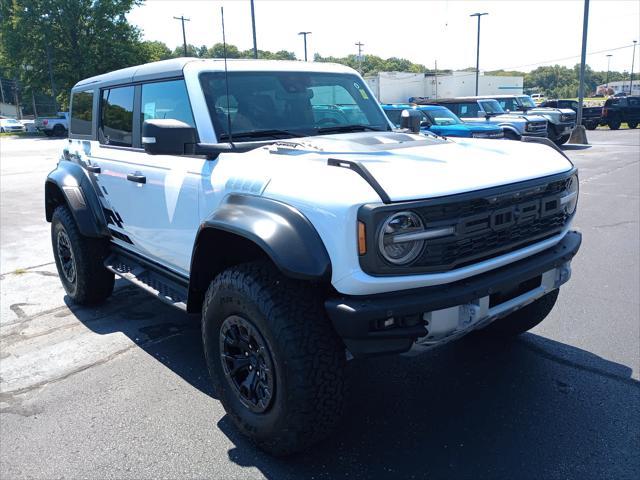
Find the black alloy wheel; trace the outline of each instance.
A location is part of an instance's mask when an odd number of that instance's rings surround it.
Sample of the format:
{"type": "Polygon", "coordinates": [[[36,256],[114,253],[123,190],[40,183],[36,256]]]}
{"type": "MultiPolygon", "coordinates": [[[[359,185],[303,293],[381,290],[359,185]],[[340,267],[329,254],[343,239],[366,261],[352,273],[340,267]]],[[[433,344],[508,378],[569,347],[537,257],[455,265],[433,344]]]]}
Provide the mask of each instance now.
{"type": "Polygon", "coordinates": [[[219,339],[221,360],[224,373],[229,383],[235,391],[243,405],[255,413],[264,413],[271,405],[275,391],[275,371],[268,345],[260,333],[251,322],[240,316],[233,315],[226,318],[221,326],[219,339]]]}
{"type": "Polygon", "coordinates": [[[76,280],[76,264],[75,259],[69,238],[65,230],[60,228],[57,235],[56,244],[58,256],[63,274],[69,284],[75,284],[76,280]]]}

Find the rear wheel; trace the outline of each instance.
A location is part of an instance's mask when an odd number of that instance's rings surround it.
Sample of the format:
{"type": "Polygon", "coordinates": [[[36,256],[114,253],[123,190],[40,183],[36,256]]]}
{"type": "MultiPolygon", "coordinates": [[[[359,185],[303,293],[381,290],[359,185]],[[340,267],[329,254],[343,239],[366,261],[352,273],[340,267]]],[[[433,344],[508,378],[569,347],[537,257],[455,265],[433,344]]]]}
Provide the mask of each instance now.
{"type": "Polygon", "coordinates": [[[65,135],[66,131],[66,130],[62,125],[58,124],[54,126],[53,131],[53,135],[57,136],[58,137],[62,137],[65,135]]]}
{"type": "Polygon", "coordinates": [[[493,322],[480,331],[481,333],[499,337],[511,337],[519,335],[533,328],[542,322],[552,310],[558,298],[559,290],[558,288],[528,305],[512,313],[493,322]]]}
{"type": "Polygon", "coordinates": [[[621,124],[620,120],[612,120],[608,122],[608,125],[611,130],[617,130],[620,128],[621,124]]]}
{"type": "Polygon", "coordinates": [[[305,449],[333,432],[341,417],[344,400],[345,349],[324,314],[322,297],[312,285],[286,278],[269,262],[256,262],[233,267],[218,275],[208,289],[203,307],[202,327],[205,356],[216,394],[236,427],[261,448],[274,455],[284,455],[305,449]]]}
{"type": "Polygon", "coordinates": [[[628,126],[630,129],[634,129],[637,128],[638,122],[628,122],[628,126]]]}
{"type": "Polygon", "coordinates": [[[102,302],[111,295],[114,285],[114,275],[105,268],[103,263],[108,251],[107,242],[100,239],[85,237],[81,235],[71,213],[66,206],[58,206],[53,213],[51,232],[54,257],[60,279],[67,294],[77,304],[94,304],[102,302]]]}
{"type": "Polygon", "coordinates": [[[598,124],[597,122],[587,122],[585,125],[586,129],[589,130],[594,130],[597,128],[598,124]]]}
{"type": "Polygon", "coordinates": [[[53,134],[54,133],[50,130],[44,130],[44,134],[49,137],[51,137],[53,134]]]}

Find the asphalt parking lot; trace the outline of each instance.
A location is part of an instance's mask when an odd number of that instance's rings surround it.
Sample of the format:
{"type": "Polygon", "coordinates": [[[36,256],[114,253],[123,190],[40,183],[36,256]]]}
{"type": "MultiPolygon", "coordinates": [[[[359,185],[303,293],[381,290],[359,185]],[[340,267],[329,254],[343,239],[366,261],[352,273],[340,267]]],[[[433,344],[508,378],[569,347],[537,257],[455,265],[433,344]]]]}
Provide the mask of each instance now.
{"type": "Polygon", "coordinates": [[[640,474],[640,130],[588,131],[591,147],[565,149],[580,170],[581,194],[575,226],[584,233],[583,246],[573,264],[573,280],[563,288],[557,307],[544,323],[510,344],[467,339],[415,357],[387,357],[350,362],[350,404],[340,431],[309,453],[276,460],[255,449],[236,432],[210,389],[202,352],[199,322],[118,281],[113,297],[99,308],[78,308],[67,301],[57,275],[50,248],[49,227],[44,218],[43,182],[66,140],[38,138],[0,139],[0,312],[0,478],[222,478],[226,479],[443,478],[597,478],[636,479],[640,474]]]}

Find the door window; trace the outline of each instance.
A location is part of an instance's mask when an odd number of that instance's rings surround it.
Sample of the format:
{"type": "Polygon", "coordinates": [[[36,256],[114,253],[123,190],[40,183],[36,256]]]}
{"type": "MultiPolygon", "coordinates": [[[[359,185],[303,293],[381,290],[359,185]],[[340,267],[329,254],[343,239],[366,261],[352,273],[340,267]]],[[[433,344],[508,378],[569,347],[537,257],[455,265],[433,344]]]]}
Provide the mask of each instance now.
{"type": "Polygon", "coordinates": [[[119,146],[132,146],[133,126],[134,86],[114,88],[102,91],[102,103],[100,129],[100,142],[104,144],[119,146]]]}
{"type": "Polygon", "coordinates": [[[479,106],[477,102],[470,103],[465,103],[459,104],[460,111],[459,116],[462,117],[477,117],[479,110],[479,106]]]}
{"type": "Polygon", "coordinates": [[[140,126],[145,120],[156,119],[173,119],[181,121],[195,128],[195,124],[184,80],[174,80],[171,81],[152,83],[142,85],[141,102],[141,108],[140,113],[141,119],[140,126]]]}

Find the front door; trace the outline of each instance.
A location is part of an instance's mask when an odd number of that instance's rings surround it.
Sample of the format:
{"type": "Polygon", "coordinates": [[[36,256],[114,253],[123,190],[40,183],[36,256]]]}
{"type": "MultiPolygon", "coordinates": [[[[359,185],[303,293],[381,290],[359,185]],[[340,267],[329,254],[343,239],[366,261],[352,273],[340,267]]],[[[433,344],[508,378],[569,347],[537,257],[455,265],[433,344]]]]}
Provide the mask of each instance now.
{"type": "Polygon", "coordinates": [[[140,137],[142,122],[150,118],[175,118],[194,125],[183,80],[169,81],[106,89],[101,92],[101,110],[97,145],[91,151],[91,161],[101,169],[97,176],[108,206],[107,219],[116,243],[143,256],[169,266],[180,273],[188,274],[193,244],[200,221],[198,209],[199,190],[207,160],[200,158],[173,156],[151,156],[141,148],[140,137]]]}

